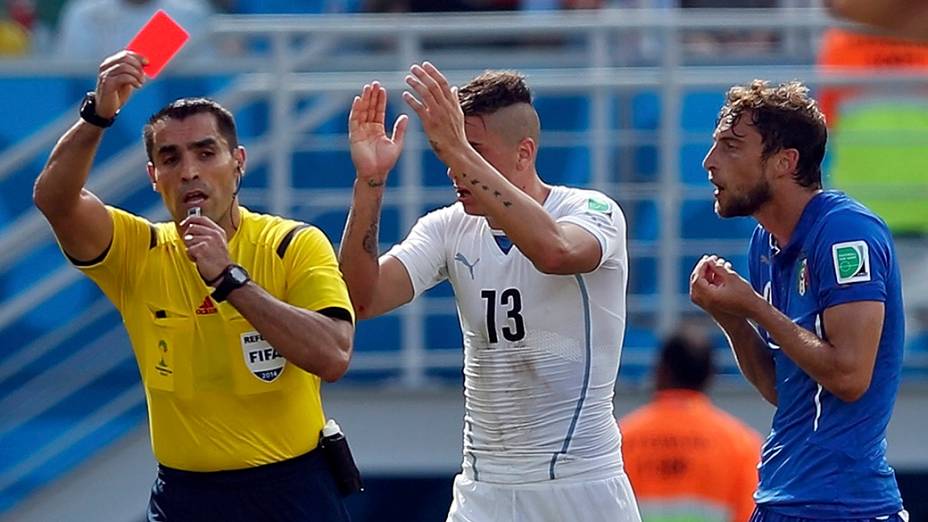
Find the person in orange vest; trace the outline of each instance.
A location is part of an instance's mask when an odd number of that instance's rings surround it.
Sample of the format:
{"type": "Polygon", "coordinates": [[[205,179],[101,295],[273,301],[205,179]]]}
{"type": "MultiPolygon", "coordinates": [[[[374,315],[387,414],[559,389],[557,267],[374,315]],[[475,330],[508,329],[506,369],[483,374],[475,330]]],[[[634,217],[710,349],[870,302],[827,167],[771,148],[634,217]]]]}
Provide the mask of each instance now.
{"type": "Polygon", "coordinates": [[[915,40],[928,41],[928,4],[922,0],[883,0],[876,2],[872,0],[825,0],[824,3],[834,16],[868,25],[881,31],[888,32],[897,37],[915,40]]]}
{"type": "Polygon", "coordinates": [[[657,522],[683,520],[694,522],[745,522],[750,518],[754,505],[752,495],[758,481],[757,466],[760,454],[761,438],[754,430],[712,404],[705,392],[714,372],[711,344],[705,339],[681,331],[663,342],[655,372],[656,393],[652,402],[630,413],[619,421],[623,439],[624,464],[639,504],[642,522],[657,522]]]}
{"type": "MultiPolygon", "coordinates": [[[[875,70],[895,72],[908,72],[923,73],[928,71],[928,41],[917,42],[880,34],[873,34],[841,27],[830,27],[823,33],[816,64],[825,71],[871,73],[875,70]]],[[[885,98],[900,98],[900,85],[889,85],[881,87],[872,85],[865,88],[841,86],[821,89],[818,97],[820,107],[825,116],[829,128],[835,127],[842,112],[842,103],[861,98],[872,98],[880,95],[885,98]]],[[[914,97],[922,98],[926,92],[920,85],[916,90],[902,93],[914,97]]]]}

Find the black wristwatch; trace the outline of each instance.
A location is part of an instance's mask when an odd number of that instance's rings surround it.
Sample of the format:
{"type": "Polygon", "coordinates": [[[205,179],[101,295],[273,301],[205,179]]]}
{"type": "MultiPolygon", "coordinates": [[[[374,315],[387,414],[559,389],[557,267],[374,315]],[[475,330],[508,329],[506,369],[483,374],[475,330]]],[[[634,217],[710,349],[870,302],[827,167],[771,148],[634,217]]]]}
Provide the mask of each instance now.
{"type": "Polygon", "coordinates": [[[100,116],[96,111],[96,105],[95,92],[88,92],[83,99],[81,104],[79,113],[81,118],[85,121],[100,128],[107,128],[113,125],[116,119],[118,112],[111,118],[107,119],[100,116]]]}
{"type": "Polygon", "coordinates": [[[211,295],[215,302],[221,302],[225,301],[229,294],[233,291],[245,285],[250,279],[249,274],[242,266],[234,264],[229,264],[223,271],[219,277],[219,281],[211,295]]]}

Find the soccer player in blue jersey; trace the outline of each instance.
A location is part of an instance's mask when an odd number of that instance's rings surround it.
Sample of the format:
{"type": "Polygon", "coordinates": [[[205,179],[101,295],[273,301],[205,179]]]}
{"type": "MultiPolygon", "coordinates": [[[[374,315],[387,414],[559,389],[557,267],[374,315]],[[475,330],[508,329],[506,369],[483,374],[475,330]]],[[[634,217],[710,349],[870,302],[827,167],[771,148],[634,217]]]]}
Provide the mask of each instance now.
{"type": "Polygon", "coordinates": [[[777,410],[761,454],[760,479],[752,522],[907,520],[893,471],[885,460],[885,433],[899,388],[904,329],[900,276],[891,235],[883,220],[845,194],[822,190],[821,167],[827,136],[824,118],[802,83],[794,82],[775,86],[756,80],[750,84],[731,88],[721,109],[712,147],[703,162],[715,191],[715,210],[720,217],[753,216],[759,223],[749,245],[749,283],[733,270],[730,263],[715,255],[704,256],[696,265],[689,280],[692,301],[707,311],[724,330],[743,374],[777,410]]]}

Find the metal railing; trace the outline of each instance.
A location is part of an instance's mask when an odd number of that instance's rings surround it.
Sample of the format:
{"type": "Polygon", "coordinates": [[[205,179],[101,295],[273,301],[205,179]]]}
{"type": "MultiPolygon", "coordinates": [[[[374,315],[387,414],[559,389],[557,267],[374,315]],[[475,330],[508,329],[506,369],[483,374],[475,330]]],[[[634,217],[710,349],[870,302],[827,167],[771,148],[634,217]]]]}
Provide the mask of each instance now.
{"type": "MultiPolygon", "coordinates": [[[[268,184],[243,190],[246,199],[260,201],[272,212],[290,215],[296,206],[309,213],[347,207],[350,191],[295,190],[292,153],[313,139],[304,136],[328,116],[342,112],[362,84],[376,78],[395,93],[404,87],[402,77],[409,64],[427,58],[440,65],[454,83],[463,82],[486,67],[506,67],[522,69],[538,96],[582,95],[590,100],[588,128],[577,131],[544,132],[542,147],[569,146],[584,143],[590,155],[589,185],[627,201],[656,201],[662,230],[656,242],[631,242],[631,255],[655,255],[659,264],[656,296],[631,296],[629,312],[655,313],[658,332],[666,332],[689,306],[676,287],[682,256],[710,248],[728,253],[740,253],[745,246],[739,241],[683,241],[678,226],[681,201],[709,198],[709,190],[685,185],[680,179],[679,147],[694,138],[681,128],[682,93],[694,89],[722,90],[757,76],[777,80],[800,78],[812,85],[924,85],[925,76],[911,73],[873,75],[823,72],[809,65],[769,65],[778,62],[811,62],[811,56],[795,58],[796,43],[783,47],[781,57],[762,56],[762,66],[726,65],[722,56],[716,65],[694,65],[681,40],[686,31],[740,28],[780,30],[807,31],[811,38],[833,22],[819,9],[778,9],[748,11],[726,10],[609,10],[593,12],[522,14],[253,17],[215,16],[207,38],[263,42],[263,50],[227,59],[186,59],[168,71],[172,75],[238,74],[232,85],[216,96],[234,110],[259,99],[270,103],[268,132],[250,145],[250,166],[268,166],[268,184]],[[618,166],[611,150],[618,144],[641,139],[641,132],[617,127],[611,116],[618,94],[645,90],[660,94],[660,123],[655,136],[660,169],[656,181],[645,183],[623,181],[613,175],[618,166]],[[632,52],[615,44],[631,39],[651,42],[632,52]],[[301,99],[325,97],[310,110],[298,110],[301,99]]],[[[447,194],[423,186],[422,155],[430,152],[414,120],[398,172],[399,188],[387,196],[385,207],[400,209],[400,228],[408,231],[425,206],[446,203],[447,194]]],[[[145,156],[135,146],[95,169],[90,186],[108,201],[117,202],[131,193],[145,156]]],[[[4,270],[52,239],[38,213],[28,210],[0,234],[0,270],[4,270]]],[[[415,303],[403,311],[403,355],[397,361],[408,384],[422,383],[424,370],[423,305],[415,303]]],[[[45,277],[21,295],[4,296],[0,326],[11,324],[77,278],[69,268],[63,268],[45,277]]],[[[64,115],[2,155],[0,181],[29,158],[45,153],[74,116],[64,115]]],[[[51,60],[0,62],[0,74],[49,73],[84,75],[95,66],[51,60]]],[[[323,143],[319,149],[347,150],[345,141],[323,143]]],[[[364,353],[355,362],[362,370],[366,365],[364,353]]]]}
{"type": "MultiPolygon", "coordinates": [[[[683,129],[681,114],[684,94],[693,90],[723,92],[728,86],[761,77],[779,81],[798,78],[813,86],[862,85],[926,86],[928,78],[912,72],[836,73],[812,67],[814,44],[820,30],[835,23],[819,9],[780,9],[758,11],[714,10],[699,11],[654,10],[524,14],[261,17],[216,16],[202,42],[226,39],[248,42],[249,52],[235,57],[196,59],[194,50],[165,73],[178,76],[236,75],[230,85],[213,96],[234,111],[259,101],[269,104],[267,132],[248,143],[250,170],[265,168],[267,181],[264,185],[245,184],[241,198],[275,213],[311,220],[327,212],[348,209],[351,188],[296,188],[293,155],[301,151],[348,151],[344,134],[312,135],[323,122],[344,112],[361,85],[377,78],[394,94],[405,87],[403,75],[410,64],[427,58],[440,66],[454,83],[462,83],[486,68],[519,68],[537,95],[543,97],[580,96],[588,101],[588,121],[579,129],[543,131],[542,148],[587,149],[590,169],[586,183],[626,203],[649,201],[657,204],[660,230],[656,240],[630,240],[630,257],[651,257],[658,261],[656,293],[629,296],[629,318],[650,317],[657,332],[666,332],[692,307],[677,286],[683,257],[712,250],[726,255],[741,254],[747,245],[744,240],[684,239],[679,226],[682,202],[711,200],[709,187],[687,185],[681,178],[680,146],[708,141],[708,135],[683,129]],[[780,48],[757,58],[757,64],[744,66],[744,59],[693,57],[682,41],[687,32],[734,29],[769,29],[788,33],[780,48]],[[636,129],[614,113],[626,108],[630,93],[657,93],[660,117],[655,130],[636,129]],[[614,155],[616,148],[646,145],[657,147],[658,175],[647,182],[627,179],[633,164],[614,155]]],[[[0,400],[0,411],[11,414],[0,423],[0,435],[51,409],[60,400],[131,355],[117,333],[122,326],[115,321],[95,343],[49,367],[0,400]],[[109,365],[87,373],[88,360],[110,360],[109,365]]],[[[455,314],[454,301],[446,297],[430,297],[400,309],[402,349],[398,352],[357,352],[352,371],[399,370],[403,384],[416,387],[427,381],[426,369],[460,367],[462,357],[456,346],[425,347],[425,321],[428,314],[455,314]]],[[[421,214],[423,208],[450,203],[450,190],[426,185],[422,159],[431,153],[414,118],[404,154],[394,176],[398,183],[387,194],[383,208],[398,211],[401,236],[421,214]]],[[[0,475],[0,490],[38,468],[83,435],[140,404],[141,395],[126,390],[40,451],[0,475]]],[[[99,300],[64,325],[32,341],[0,365],[0,385],[66,342],[69,335],[106,316],[110,306],[99,300]]],[[[137,174],[146,161],[140,146],[133,145],[95,168],[89,186],[107,202],[118,204],[138,193],[137,174]]],[[[62,264],[16,295],[2,295],[0,329],[8,328],[81,278],[74,269],[62,264]]],[[[4,273],[53,240],[42,217],[30,208],[0,232],[0,273],[4,273]]],[[[7,181],[25,164],[45,154],[76,116],[70,110],[0,155],[0,183],[7,181]]],[[[0,77],[33,74],[85,77],[97,69],[95,63],[78,64],[53,59],[0,62],[0,77]]],[[[160,202],[153,201],[141,212],[153,220],[167,216],[160,202]]],[[[332,174],[352,179],[352,171],[332,174]]]]}

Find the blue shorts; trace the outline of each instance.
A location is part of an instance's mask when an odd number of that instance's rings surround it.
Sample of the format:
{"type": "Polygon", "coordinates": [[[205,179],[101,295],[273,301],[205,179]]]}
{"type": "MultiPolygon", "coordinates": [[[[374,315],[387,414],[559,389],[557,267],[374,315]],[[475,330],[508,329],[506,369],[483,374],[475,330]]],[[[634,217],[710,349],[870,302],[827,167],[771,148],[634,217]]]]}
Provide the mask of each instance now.
{"type": "MultiPolygon", "coordinates": [[[[758,505],[754,511],[749,522],[823,522],[818,519],[811,519],[784,515],[773,512],[758,505]]],[[[827,522],[909,522],[908,514],[904,510],[900,513],[883,517],[869,518],[845,519],[828,519],[827,522]]]]}
{"type": "Polygon", "coordinates": [[[152,489],[146,519],[151,522],[202,521],[232,522],[241,521],[321,521],[346,522],[350,519],[324,456],[320,450],[316,449],[304,455],[289,460],[248,469],[212,472],[194,472],[178,470],[159,465],[157,477],[152,489]]]}

